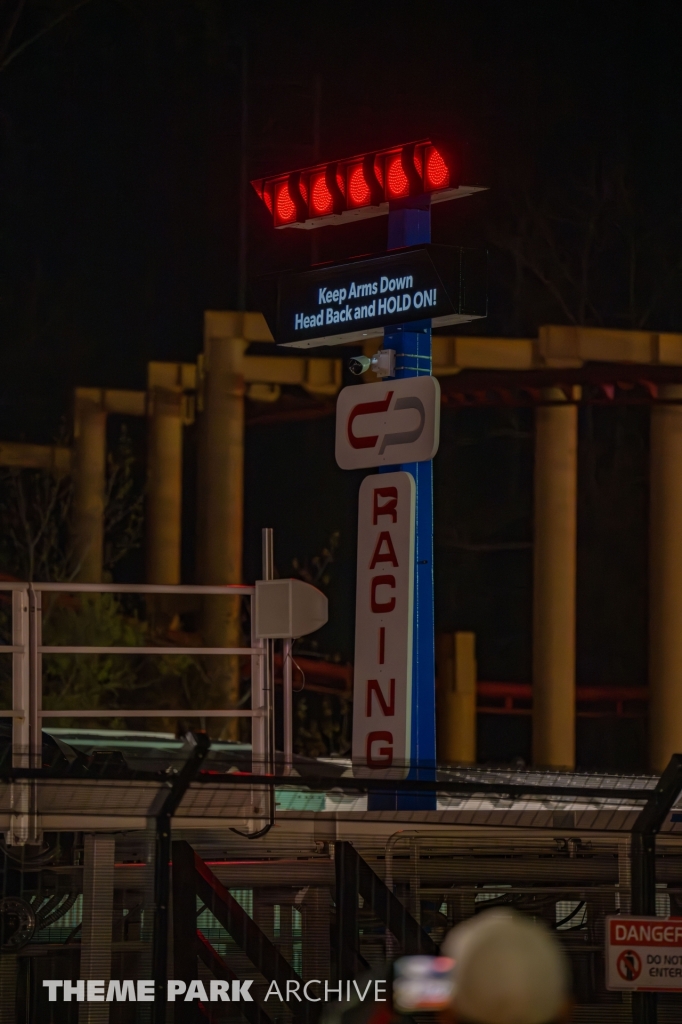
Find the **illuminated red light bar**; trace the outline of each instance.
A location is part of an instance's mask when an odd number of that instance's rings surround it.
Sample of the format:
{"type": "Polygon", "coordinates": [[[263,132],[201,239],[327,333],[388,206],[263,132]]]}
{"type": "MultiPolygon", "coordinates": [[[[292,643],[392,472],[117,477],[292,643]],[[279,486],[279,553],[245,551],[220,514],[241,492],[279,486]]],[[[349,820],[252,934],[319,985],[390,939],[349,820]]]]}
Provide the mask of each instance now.
{"type": "Polygon", "coordinates": [[[275,228],[292,227],[308,229],[351,219],[363,219],[387,214],[390,203],[400,203],[418,196],[429,196],[432,204],[466,196],[481,189],[474,186],[461,186],[458,181],[457,165],[452,153],[441,145],[423,140],[418,142],[340,160],[285,174],[254,180],[252,185],[272,217],[275,228]]]}

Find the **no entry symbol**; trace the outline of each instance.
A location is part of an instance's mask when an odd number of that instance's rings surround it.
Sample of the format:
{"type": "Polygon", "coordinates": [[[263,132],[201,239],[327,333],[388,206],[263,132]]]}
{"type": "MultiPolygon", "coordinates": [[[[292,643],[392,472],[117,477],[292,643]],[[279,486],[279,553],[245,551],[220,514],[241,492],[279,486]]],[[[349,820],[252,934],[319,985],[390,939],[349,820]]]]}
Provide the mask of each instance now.
{"type": "Polygon", "coordinates": [[[619,974],[622,979],[626,981],[634,981],[639,977],[642,967],[640,956],[633,950],[624,950],[618,957],[616,966],[619,974]]]}

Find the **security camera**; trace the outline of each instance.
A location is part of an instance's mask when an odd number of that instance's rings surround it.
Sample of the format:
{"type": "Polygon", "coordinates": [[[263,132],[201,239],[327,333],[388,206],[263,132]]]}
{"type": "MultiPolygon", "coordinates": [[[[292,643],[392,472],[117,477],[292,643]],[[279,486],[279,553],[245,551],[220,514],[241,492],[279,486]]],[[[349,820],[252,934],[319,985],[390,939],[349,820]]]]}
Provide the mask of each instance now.
{"type": "Polygon", "coordinates": [[[349,368],[352,373],[356,375],[360,375],[371,369],[380,378],[395,376],[395,350],[389,349],[381,349],[375,353],[372,357],[362,356],[353,357],[349,363],[349,368]]]}
{"type": "Polygon", "coordinates": [[[371,359],[365,355],[351,358],[349,365],[350,372],[356,375],[361,375],[371,368],[371,359]]]}

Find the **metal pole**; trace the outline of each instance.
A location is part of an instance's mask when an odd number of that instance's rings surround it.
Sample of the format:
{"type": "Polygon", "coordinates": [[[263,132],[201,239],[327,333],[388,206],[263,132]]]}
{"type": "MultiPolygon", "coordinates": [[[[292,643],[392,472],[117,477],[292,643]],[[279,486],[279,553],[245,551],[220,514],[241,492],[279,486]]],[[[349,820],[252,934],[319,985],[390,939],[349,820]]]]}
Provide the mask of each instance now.
{"type": "MultiPolygon", "coordinates": [[[[28,597],[29,617],[29,703],[28,707],[29,725],[29,764],[31,768],[42,768],[43,757],[42,736],[42,720],[41,716],[42,706],[42,655],[39,650],[42,643],[42,593],[29,585],[28,597]]],[[[34,842],[38,841],[38,782],[35,780],[30,783],[31,787],[29,812],[27,824],[27,842],[34,842]]]]}
{"type": "MultiPolygon", "coordinates": [[[[436,760],[433,535],[433,462],[429,461],[384,468],[385,472],[398,469],[411,473],[416,483],[416,517],[413,632],[411,778],[432,778],[436,760]]],[[[385,330],[384,347],[396,351],[396,379],[431,374],[431,319],[401,325],[385,330]]],[[[388,220],[388,250],[430,242],[430,196],[409,201],[412,206],[401,203],[390,204],[388,220]]],[[[378,794],[369,797],[368,809],[436,809],[436,795],[428,792],[415,796],[397,793],[378,794]]]]}
{"type": "Polygon", "coordinates": [[[358,901],[359,883],[358,860],[356,852],[351,843],[343,841],[335,843],[336,901],[336,981],[340,982],[354,978],[356,971],[356,960],[358,941],[358,901]]]}
{"type": "MultiPolygon", "coordinates": [[[[173,878],[173,978],[184,981],[187,985],[198,977],[197,948],[197,886],[195,866],[195,854],[191,846],[185,841],[172,843],[173,878]]],[[[174,1024],[195,1024],[199,1018],[199,1013],[196,1003],[179,1000],[174,1003],[173,1018],[174,1024]]],[[[163,1017],[157,1017],[152,1024],[161,1024],[165,1019],[165,993],[164,1002],[163,1017]]],[[[154,1009],[159,1013],[159,1001],[154,1009]]]]}
{"type": "MultiPolygon", "coordinates": [[[[12,647],[21,648],[12,653],[12,766],[16,768],[40,767],[34,763],[31,730],[34,724],[31,712],[32,703],[31,680],[31,619],[29,613],[29,595],[27,589],[12,591],[12,647]]],[[[10,845],[22,845],[31,839],[36,829],[35,817],[31,815],[31,802],[35,800],[37,791],[36,782],[22,779],[15,784],[15,796],[9,838],[10,845]]]]}
{"type": "Polygon", "coordinates": [[[155,1000],[152,1013],[152,1024],[166,1024],[167,985],[168,929],[169,912],[171,857],[171,832],[172,818],[189,786],[198,773],[210,747],[210,740],[206,733],[188,733],[186,739],[195,746],[179,773],[169,782],[170,790],[156,819],[156,840],[154,886],[154,917],[152,955],[152,974],[155,984],[155,1000]]]}
{"type": "Polygon", "coordinates": [[[293,706],[292,651],[293,643],[292,639],[284,639],[282,653],[283,663],[283,738],[284,760],[284,775],[290,775],[293,765],[293,706]]]}
{"type": "MultiPolygon", "coordinates": [[[[266,774],[274,774],[275,733],[274,728],[274,644],[272,640],[266,640],[266,654],[264,658],[264,691],[266,715],[266,733],[268,741],[266,755],[266,774]]],[[[262,580],[274,580],[274,536],[272,528],[262,528],[262,580]]]]}
{"type": "Polygon", "coordinates": [[[13,695],[12,700],[13,712],[15,716],[20,712],[22,717],[13,717],[12,767],[30,767],[30,685],[29,618],[28,593],[25,589],[12,591],[12,646],[22,649],[12,652],[12,683],[13,695]]]}
{"type": "Polygon", "coordinates": [[[251,645],[253,649],[260,648],[263,653],[259,655],[255,654],[251,656],[251,707],[253,712],[258,712],[258,717],[251,718],[252,770],[254,774],[262,775],[267,773],[268,722],[265,716],[266,710],[265,680],[267,660],[267,641],[256,636],[256,628],[254,604],[255,597],[251,596],[251,645]]]}

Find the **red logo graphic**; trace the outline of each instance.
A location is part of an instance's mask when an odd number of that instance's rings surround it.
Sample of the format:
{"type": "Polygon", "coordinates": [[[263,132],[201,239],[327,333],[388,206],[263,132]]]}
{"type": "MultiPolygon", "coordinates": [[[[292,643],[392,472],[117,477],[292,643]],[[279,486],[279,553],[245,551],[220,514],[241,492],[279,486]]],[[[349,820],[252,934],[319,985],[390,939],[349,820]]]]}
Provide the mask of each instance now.
{"type": "Polygon", "coordinates": [[[389,391],[385,398],[377,402],[361,403],[354,407],[348,419],[347,427],[348,439],[352,447],[356,449],[367,448],[373,448],[376,444],[378,440],[378,435],[368,436],[356,436],[353,431],[353,424],[356,417],[376,413],[386,412],[393,397],[393,391],[389,391]]]}
{"type": "Polygon", "coordinates": [[[616,964],[618,973],[623,980],[628,981],[635,981],[640,975],[642,967],[640,956],[633,950],[624,950],[618,957],[616,964]]]}

